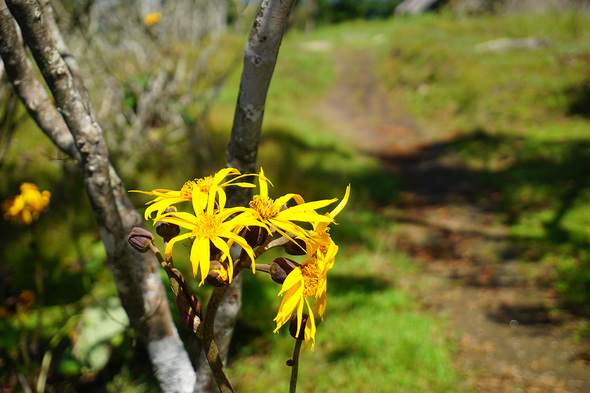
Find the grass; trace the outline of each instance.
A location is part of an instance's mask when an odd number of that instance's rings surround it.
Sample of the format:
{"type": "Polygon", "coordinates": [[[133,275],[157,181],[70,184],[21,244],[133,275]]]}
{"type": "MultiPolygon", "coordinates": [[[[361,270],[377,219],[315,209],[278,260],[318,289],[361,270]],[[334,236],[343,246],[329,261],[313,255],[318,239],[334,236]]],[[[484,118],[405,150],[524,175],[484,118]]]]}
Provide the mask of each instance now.
{"type": "Polygon", "coordinates": [[[436,121],[438,130],[454,132],[468,132],[479,129],[513,136],[517,134],[530,138],[559,140],[589,137],[582,131],[585,120],[583,100],[588,88],[587,61],[584,56],[590,49],[587,43],[588,32],[574,27],[588,22],[588,16],[581,14],[566,14],[553,18],[547,15],[524,15],[478,19],[464,19],[444,18],[413,25],[416,31],[407,32],[391,31],[392,50],[383,60],[382,72],[392,89],[402,89],[409,110],[428,124],[436,121]],[[477,45],[496,38],[537,37],[547,45],[534,49],[525,50],[477,51],[477,45]]]}

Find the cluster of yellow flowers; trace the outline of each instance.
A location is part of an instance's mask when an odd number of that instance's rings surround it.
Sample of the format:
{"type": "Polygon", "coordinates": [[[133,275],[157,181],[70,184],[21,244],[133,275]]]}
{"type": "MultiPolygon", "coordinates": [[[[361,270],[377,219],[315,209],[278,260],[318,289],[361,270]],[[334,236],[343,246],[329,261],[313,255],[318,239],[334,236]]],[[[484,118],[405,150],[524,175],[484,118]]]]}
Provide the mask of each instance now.
{"type": "Polygon", "coordinates": [[[154,220],[177,225],[189,231],[170,238],[165,249],[166,259],[170,259],[175,243],[191,239],[190,258],[194,276],[200,275],[202,284],[209,273],[212,259],[220,262],[226,271],[229,284],[233,277],[234,262],[229,250],[234,243],[240,245],[251,260],[251,268],[255,272],[255,252],[252,245],[243,237],[245,228],[261,227],[268,236],[267,242],[276,234],[285,237],[290,244],[300,248],[299,254],[305,255],[305,260],[292,269],[284,280],[279,295],[284,295],[276,317],[276,332],[297,313],[297,333],[301,329],[304,308],[307,308],[308,315],[303,336],[306,342],[312,341],[312,350],[316,329],[314,316],[322,318],[326,305],[327,272],[333,267],[338,248],[329,235],[329,226],[348,201],[350,186],[346,189],[344,199],[331,211],[322,215],[315,211],[338,201],[334,199],[306,202],[299,194],[288,194],[273,200],[269,197],[268,186],[272,184],[261,169],[257,176],[259,180],[259,193],[254,196],[248,207],[226,207],[225,187],[232,186],[255,188],[254,184],[243,181],[243,176],[236,169],[226,168],[211,176],[186,182],[180,191],[157,189],[150,192],[138,191],[157,197],[149,202],[145,214],[146,220],[156,213],[154,220]],[[193,212],[167,212],[168,207],[181,202],[191,202],[193,212]],[[309,302],[311,298],[315,299],[314,303],[309,302]],[[226,182],[228,176],[233,177],[226,182]]]}
{"type": "Polygon", "coordinates": [[[12,197],[2,202],[3,219],[23,224],[28,225],[38,218],[39,214],[48,206],[51,195],[47,190],[40,192],[38,187],[32,183],[22,183],[20,187],[20,194],[12,197]]]}

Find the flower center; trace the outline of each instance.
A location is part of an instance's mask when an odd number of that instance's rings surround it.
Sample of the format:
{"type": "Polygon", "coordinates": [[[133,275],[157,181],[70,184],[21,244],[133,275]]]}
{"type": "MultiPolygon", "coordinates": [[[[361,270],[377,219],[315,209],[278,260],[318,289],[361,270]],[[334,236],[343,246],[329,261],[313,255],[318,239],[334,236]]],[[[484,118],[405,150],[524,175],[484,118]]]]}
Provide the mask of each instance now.
{"type": "Polygon", "coordinates": [[[217,216],[204,214],[198,214],[197,216],[198,222],[192,232],[192,236],[199,239],[203,239],[205,238],[210,239],[218,236],[221,224],[221,220],[217,216]]]}
{"type": "Polygon", "coordinates": [[[307,298],[315,296],[318,288],[319,278],[319,268],[316,259],[312,258],[309,262],[301,266],[303,278],[304,278],[304,296],[307,298]]]}
{"type": "Polygon", "coordinates": [[[195,182],[193,181],[186,181],[180,191],[180,196],[183,200],[187,201],[191,201],[192,199],[192,191],[195,184],[195,182]]]}
{"type": "Polygon", "coordinates": [[[260,195],[256,195],[250,203],[250,207],[255,210],[260,214],[263,219],[267,220],[276,217],[281,210],[281,206],[276,206],[271,198],[265,197],[261,197],[260,195]]]}
{"type": "Polygon", "coordinates": [[[209,193],[209,191],[213,181],[213,177],[212,176],[208,176],[200,179],[195,179],[195,181],[196,185],[200,188],[201,192],[205,193],[209,193]]]}

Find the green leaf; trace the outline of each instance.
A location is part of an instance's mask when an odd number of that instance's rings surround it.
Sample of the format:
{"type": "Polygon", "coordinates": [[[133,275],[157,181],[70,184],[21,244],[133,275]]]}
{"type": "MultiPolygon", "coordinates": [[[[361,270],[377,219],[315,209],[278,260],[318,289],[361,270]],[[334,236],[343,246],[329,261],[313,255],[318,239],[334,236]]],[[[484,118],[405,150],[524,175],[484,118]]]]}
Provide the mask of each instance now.
{"type": "Polygon", "coordinates": [[[108,362],[115,346],[123,342],[117,337],[123,335],[128,323],[127,314],[121,305],[118,297],[109,297],[100,303],[87,307],[84,311],[74,341],[74,345],[72,353],[75,359],[86,366],[93,372],[98,371],[104,367],[108,362]]]}

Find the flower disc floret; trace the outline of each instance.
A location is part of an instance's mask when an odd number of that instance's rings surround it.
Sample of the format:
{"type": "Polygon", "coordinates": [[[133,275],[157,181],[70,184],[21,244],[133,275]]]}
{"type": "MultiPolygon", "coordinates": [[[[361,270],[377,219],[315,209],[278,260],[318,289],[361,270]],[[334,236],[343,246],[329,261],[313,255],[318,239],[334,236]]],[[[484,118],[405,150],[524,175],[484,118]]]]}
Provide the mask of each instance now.
{"type": "Polygon", "coordinates": [[[269,220],[276,217],[280,212],[282,206],[278,206],[271,198],[259,195],[256,195],[250,203],[249,206],[258,212],[263,220],[269,220]]]}
{"type": "Polygon", "coordinates": [[[307,248],[307,256],[305,261],[287,276],[279,293],[283,298],[275,319],[276,325],[275,333],[291,318],[292,314],[296,312],[297,331],[299,331],[304,319],[302,315],[305,307],[310,317],[305,321],[304,337],[306,344],[311,340],[313,350],[316,329],[314,316],[323,317],[327,302],[327,273],[333,267],[338,248],[329,235],[329,224],[333,222],[334,217],[343,209],[349,199],[350,185],[346,190],[344,197],[335,209],[323,216],[317,215],[326,219],[312,221],[313,229],[307,232],[301,239],[305,241],[307,248]],[[310,301],[314,297],[313,307],[310,301]]]}
{"type": "Polygon", "coordinates": [[[200,188],[201,192],[207,193],[208,194],[213,183],[213,176],[208,176],[199,179],[195,179],[196,186],[200,188]]]}
{"type": "Polygon", "coordinates": [[[221,221],[219,217],[214,215],[200,214],[195,216],[197,219],[196,225],[192,232],[192,236],[197,239],[201,239],[205,238],[209,239],[219,235],[221,225],[221,221]]]}
{"type": "Polygon", "coordinates": [[[179,192],[179,197],[180,201],[191,201],[192,199],[192,191],[195,185],[195,181],[186,181],[183,186],[179,192]]]}
{"type": "Polygon", "coordinates": [[[303,279],[304,280],[303,293],[306,299],[316,295],[318,287],[320,272],[320,270],[316,261],[313,257],[309,262],[301,266],[303,279]]]}

